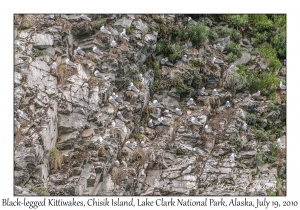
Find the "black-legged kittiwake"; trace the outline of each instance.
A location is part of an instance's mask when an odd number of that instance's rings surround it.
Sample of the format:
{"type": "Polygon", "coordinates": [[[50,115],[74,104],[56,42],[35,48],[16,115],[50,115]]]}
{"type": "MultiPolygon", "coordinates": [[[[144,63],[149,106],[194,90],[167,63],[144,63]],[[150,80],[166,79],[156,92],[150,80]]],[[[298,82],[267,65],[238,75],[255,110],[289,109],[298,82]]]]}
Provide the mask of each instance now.
{"type": "Polygon", "coordinates": [[[117,103],[114,98],[111,96],[110,95],[108,100],[111,104],[116,105],[118,105],[118,101],[117,103]]]}
{"type": "Polygon", "coordinates": [[[83,56],[85,55],[85,53],[79,46],[76,50],[76,54],[83,56]]]}
{"type": "Polygon", "coordinates": [[[147,124],[148,126],[148,127],[152,128],[154,126],[153,123],[152,119],[150,119],[147,124]]]}
{"type": "Polygon", "coordinates": [[[133,85],[132,81],[129,86],[128,85],[127,90],[137,92],[141,92],[133,85]]]}
{"type": "Polygon", "coordinates": [[[187,62],[187,55],[183,55],[182,60],[181,58],[182,62],[188,63],[187,62]]]}
{"type": "Polygon", "coordinates": [[[182,115],[182,111],[178,108],[175,108],[175,111],[176,115],[181,116],[182,115]]]}
{"type": "Polygon", "coordinates": [[[75,67],[77,65],[71,61],[70,61],[67,57],[66,62],[67,65],[75,67]]]}
{"type": "Polygon", "coordinates": [[[191,98],[188,100],[186,105],[189,106],[193,105],[196,106],[196,103],[195,103],[193,98],[191,98]]]}
{"type": "Polygon", "coordinates": [[[235,161],[235,155],[236,154],[232,153],[229,158],[229,160],[231,163],[235,161]]]}
{"type": "Polygon", "coordinates": [[[115,41],[113,39],[110,44],[110,47],[115,48],[117,45],[115,41]]]}
{"type": "Polygon", "coordinates": [[[97,54],[101,54],[102,56],[103,52],[101,52],[95,45],[93,48],[93,52],[97,54]]]}
{"type": "Polygon", "coordinates": [[[102,32],[100,33],[109,34],[110,36],[111,32],[104,28],[104,26],[102,26],[100,30],[102,32]]]}
{"type": "Polygon", "coordinates": [[[203,87],[203,88],[198,91],[200,92],[198,92],[200,96],[202,96],[206,95],[205,92],[205,87],[203,87]]]}
{"type": "Polygon", "coordinates": [[[256,93],[252,94],[253,99],[254,98],[258,98],[260,95],[260,91],[259,89],[256,93]]]}
{"type": "Polygon", "coordinates": [[[129,41],[129,38],[126,34],[126,29],[122,29],[124,30],[120,33],[119,37],[123,38],[128,41],[129,41]]]}
{"type": "Polygon", "coordinates": [[[216,89],[213,89],[212,94],[213,96],[218,95],[218,93],[216,89]]]}
{"type": "Polygon", "coordinates": [[[91,21],[91,17],[90,19],[87,15],[83,14],[79,17],[81,17],[81,19],[89,21],[91,21]]]}
{"type": "Polygon", "coordinates": [[[198,23],[191,18],[192,17],[188,17],[188,23],[195,25],[198,23]]]}
{"type": "Polygon", "coordinates": [[[229,101],[226,101],[225,106],[226,108],[230,108],[231,106],[229,101]]]}
{"type": "Polygon", "coordinates": [[[192,124],[197,125],[203,125],[198,121],[197,120],[195,117],[190,117],[192,118],[190,120],[192,124]]]}
{"type": "Polygon", "coordinates": [[[119,110],[117,113],[117,118],[124,122],[128,122],[128,120],[124,118],[121,112],[119,110]]]}
{"type": "Polygon", "coordinates": [[[282,80],[281,82],[280,80],[279,89],[284,90],[286,89],[286,86],[282,84],[282,80]]]}

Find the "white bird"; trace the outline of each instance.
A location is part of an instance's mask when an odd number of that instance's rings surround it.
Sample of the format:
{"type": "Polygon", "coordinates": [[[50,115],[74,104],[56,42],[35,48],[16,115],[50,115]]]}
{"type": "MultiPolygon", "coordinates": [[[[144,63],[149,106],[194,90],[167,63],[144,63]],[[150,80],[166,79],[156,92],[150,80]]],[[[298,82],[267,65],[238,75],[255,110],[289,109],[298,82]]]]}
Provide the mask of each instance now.
{"type": "Polygon", "coordinates": [[[260,91],[259,89],[256,93],[252,94],[253,99],[254,98],[258,98],[260,95],[260,91]]]}
{"type": "Polygon", "coordinates": [[[110,44],[111,47],[114,48],[118,45],[116,43],[113,39],[110,44]]]}
{"type": "Polygon", "coordinates": [[[212,93],[213,97],[214,95],[218,95],[218,93],[216,89],[213,89],[212,93]]]}
{"type": "Polygon", "coordinates": [[[136,142],[130,143],[132,142],[128,141],[125,143],[125,147],[126,146],[130,148],[132,148],[136,147],[136,142]]]}
{"type": "Polygon", "coordinates": [[[18,116],[21,118],[25,119],[26,121],[30,121],[30,120],[24,112],[19,109],[17,111],[18,116]]]}
{"type": "Polygon", "coordinates": [[[14,119],[14,125],[18,127],[16,128],[20,128],[20,122],[17,121],[15,117],[14,119]]]}
{"type": "Polygon", "coordinates": [[[153,100],[152,104],[150,101],[149,104],[149,105],[157,108],[163,108],[163,104],[162,106],[157,100],[153,100]]]}
{"type": "Polygon", "coordinates": [[[143,74],[139,74],[138,79],[140,82],[144,82],[144,79],[142,75],[143,74]]]}
{"type": "Polygon", "coordinates": [[[187,55],[183,55],[182,60],[181,58],[182,62],[188,63],[187,62],[187,55]]]}
{"type": "Polygon", "coordinates": [[[204,130],[206,133],[210,133],[211,131],[208,127],[208,125],[205,125],[204,130]]]}
{"type": "Polygon", "coordinates": [[[128,122],[128,120],[124,118],[121,112],[119,110],[117,113],[117,118],[125,122],[128,122]]]}
{"type": "Polygon", "coordinates": [[[114,122],[112,122],[112,127],[117,130],[120,129],[125,125],[122,124],[117,124],[114,122]]]}
{"type": "Polygon", "coordinates": [[[127,89],[128,90],[136,92],[140,92],[133,84],[132,82],[131,82],[127,89]]]}
{"type": "Polygon", "coordinates": [[[165,110],[163,113],[165,117],[167,117],[171,118],[173,116],[171,115],[169,110],[165,110]]]}
{"type": "Polygon", "coordinates": [[[277,140],[277,143],[278,147],[282,147],[282,144],[279,137],[277,140]]]}
{"type": "Polygon", "coordinates": [[[145,146],[145,144],[143,140],[140,144],[140,147],[144,148],[145,146]]]}
{"type": "Polygon", "coordinates": [[[51,69],[57,69],[57,65],[56,62],[53,62],[51,66],[51,69]]]}
{"type": "Polygon", "coordinates": [[[19,48],[20,50],[24,50],[23,49],[19,41],[16,41],[14,44],[15,49],[16,48],[19,48]]]}
{"type": "Polygon", "coordinates": [[[123,103],[123,99],[121,98],[117,95],[115,95],[115,100],[119,103],[123,103]]]}
{"type": "Polygon", "coordinates": [[[236,154],[232,153],[229,158],[230,163],[231,162],[234,162],[235,160],[235,155],[236,154]]]}
{"type": "Polygon", "coordinates": [[[99,78],[103,78],[104,76],[105,75],[101,74],[97,69],[94,73],[95,76],[99,78]]]}
{"type": "Polygon", "coordinates": [[[100,30],[102,32],[100,33],[109,34],[110,36],[111,32],[104,28],[104,26],[102,26],[100,30]]]}
{"type": "Polygon", "coordinates": [[[225,106],[226,108],[230,108],[231,106],[229,101],[226,101],[225,106]]]}
{"type": "Polygon", "coordinates": [[[234,66],[236,65],[231,65],[227,70],[228,71],[233,71],[238,69],[238,68],[234,66]]]}
{"type": "Polygon", "coordinates": [[[61,18],[65,19],[69,19],[69,17],[65,14],[61,14],[61,18]]]}
{"type": "Polygon", "coordinates": [[[126,29],[122,29],[124,30],[120,33],[119,37],[123,38],[128,41],[129,41],[129,38],[126,34],[126,29]]]}
{"type": "Polygon", "coordinates": [[[195,147],[194,146],[193,151],[201,155],[205,155],[206,153],[204,151],[197,147],[195,147]]]}
{"type": "Polygon", "coordinates": [[[99,135],[100,144],[105,145],[110,145],[110,143],[106,140],[105,140],[100,136],[99,135]]]}
{"type": "Polygon", "coordinates": [[[175,108],[175,111],[176,115],[180,115],[178,116],[182,115],[182,111],[178,108],[175,108]]]}
{"type": "Polygon", "coordinates": [[[144,132],[144,127],[142,126],[139,127],[139,132],[143,134],[144,132]]]}
{"type": "Polygon", "coordinates": [[[154,120],[154,125],[157,126],[161,124],[161,118],[158,118],[155,122],[154,120]]]}
{"type": "Polygon", "coordinates": [[[220,50],[221,52],[226,48],[223,46],[219,43],[218,42],[215,46],[215,44],[212,46],[216,49],[220,50]]]}
{"type": "Polygon", "coordinates": [[[86,53],[82,50],[81,49],[79,46],[76,50],[76,54],[84,56],[85,54],[86,53]]]}
{"type": "Polygon", "coordinates": [[[114,98],[111,96],[110,95],[108,100],[111,104],[115,105],[119,105],[118,102],[116,102],[114,98]]]}
{"type": "Polygon", "coordinates": [[[169,122],[162,117],[160,119],[161,124],[165,125],[169,125],[169,122]]]}
{"type": "Polygon", "coordinates": [[[186,105],[188,106],[192,105],[196,106],[196,104],[193,99],[194,98],[191,98],[188,100],[186,105]]]}
{"type": "Polygon", "coordinates": [[[213,57],[212,62],[213,63],[220,64],[224,64],[224,61],[215,57],[213,57]]]}
{"type": "Polygon", "coordinates": [[[191,18],[191,17],[188,17],[188,23],[196,25],[198,23],[191,18]]]}
{"type": "Polygon", "coordinates": [[[81,19],[89,21],[91,21],[91,17],[90,19],[87,15],[83,14],[79,17],[81,17],[81,19]]]}
{"type": "Polygon", "coordinates": [[[172,67],[174,66],[169,60],[168,62],[168,58],[165,58],[165,65],[172,67]]]}
{"type": "Polygon", "coordinates": [[[192,168],[190,164],[182,173],[185,174],[187,174],[191,172],[192,170],[192,168]]]}
{"type": "Polygon", "coordinates": [[[247,125],[244,121],[242,128],[242,130],[246,131],[247,129],[247,125]]]}
{"type": "Polygon", "coordinates": [[[286,86],[282,84],[282,80],[281,82],[280,80],[279,89],[284,90],[286,89],[286,86]]]}
{"type": "Polygon", "coordinates": [[[117,159],[114,164],[117,168],[118,167],[120,166],[120,163],[117,159]]]}
{"type": "Polygon", "coordinates": [[[97,54],[103,54],[103,52],[101,52],[95,45],[93,48],[93,52],[97,54]]]}
{"type": "Polygon", "coordinates": [[[29,75],[31,73],[26,69],[21,69],[21,73],[23,73],[25,75],[29,75]]]}
{"type": "Polygon", "coordinates": [[[165,65],[166,61],[163,57],[160,62],[162,65],[165,65]]]}
{"type": "Polygon", "coordinates": [[[152,128],[154,126],[151,118],[148,123],[147,122],[148,127],[152,128]]]}
{"type": "Polygon", "coordinates": [[[205,87],[204,87],[200,90],[199,91],[199,95],[202,96],[206,95],[205,92],[205,87]]]}
{"type": "Polygon", "coordinates": [[[51,19],[54,19],[55,17],[55,15],[54,14],[50,14],[47,16],[51,19]]]}
{"type": "Polygon", "coordinates": [[[192,118],[190,120],[192,124],[197,125],[203,125],[198,121],[197,120],[195,117],[190,117],[192,118]]]}
{"type": "Polygon", "coordinates": [[[74,66],[75,68],[76,64],[72,62],[67,58],[66,60],[66,64],[70,66],[74,66]]]}

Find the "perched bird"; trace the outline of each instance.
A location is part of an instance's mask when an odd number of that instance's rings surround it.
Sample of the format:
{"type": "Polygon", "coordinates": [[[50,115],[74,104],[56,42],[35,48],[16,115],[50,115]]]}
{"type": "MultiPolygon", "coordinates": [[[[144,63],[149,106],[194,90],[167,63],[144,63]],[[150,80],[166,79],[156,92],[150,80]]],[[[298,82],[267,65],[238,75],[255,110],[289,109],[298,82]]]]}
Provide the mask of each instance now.
{"type": "Polygon", "coordinates": [[[66,62],[67,65],[75,67],[76,65],[76,64],[72,62],[71,62],[67,57],[66,62]]]}
{"type": "Polygon", "coordinates": [[[115,95],[115,101],[117,101],[119,103],[123,103],[123,99],[121,98],[117,95],[115,95]]]}
{"type": "Polygon", "coordinates": [[[82,50],[81,49],[79,46],[76,50],[76,54],[83,56],[85,55],[85,52],[82,50]]]}
{"type": "Polygon", "coordinates": [[[143,74],[139,74],[138,79],[140,82],[144,82],[144,79],[142,75],[143,74]]]}
{"type": "Polygon", "coordinates": [[[104,76],[105,75],[101,74],[97,69],[94,73],[95,76],[99,78],[103,78],[104,76]]]}
{"type": "Polygon", "coordinates": [[[128,41],[129,41],[129,38],[126,34],[126,29],[122,29],[124,30],[120,33],[119,37],[123,38],[128,41]]]}
{"type": "Polygon", "coordinates": [[[101,54],[102,56],[103,52],[101,52],[95,45],[93,48],[93,52],[97,54],[101,54]]]}
{"type": "Polygon", "coordinates": [[[162,106],[157,100],[153,100],[152,104],[150,101],[149,104],[149,105],[157,108],[163,108],[163,104],[162,106]]]}
{"type": "Polygon", "coordinates": [[[225,106],[226,108],[230,108],[231,106],[229,101],[226,101],[225,106]]]}
{"type": "Polygon", "coordinates": [[[120,166],[120,163],[117,159],[114,164],[117,168],[118,167],[120,166]]]}
{"type": "Polygon", "coordinates": [[[82,14],[80,17],[81,17],[81,19],[89,21],[91,21],[91,17],[90,19],[87,15],[82,14]]]}
{"type": "Polygon", "coordinates": [[[260,95],[260,91],[259,89],[256,93],[252,94],[253,99],[254,98],[258,98],[260,95]]]}
{"type": "Polygon", "coordinates": [[[124,118],[120,111],[118,111],[117,114],[117,118],[123,121],[124,122],[128,122],[128,120],[124,118]]]}
{"type": "Polygon", "coordinates": [[[139,132],[143,134],[144,132],[144,127],[142,126],[139,127],[139,132]]]}
{"type": "Polygon", "coordinates": [[[110,143],[106,140],[105,140],[100,136],[99,135],[100,144],[105,145],[110,145],[110,143]]]}
{"type": "Polygon", "coordinates": [[[18,117],[21,118],[22,118],[27,121],[31,121],[30,120],[24,112],[19,109],[18,108],[17,113],[18,117]]]}
{"type": "Polygon", "coordinates": [[[130,148],[132,148],[136,147],[137,143],[136,145],[136,142],[130,143],[132,142],[128,141],[125,143],[125,147],[126,146],[130,148]]]}
{"type": "Polygon", "coordinates": [[[26,69],[21,69],[21,73],[25,75],[29,75],[31,73],[26,69]]]}
{"type": "Polygon", "coordinates": [[[282,147],[282,144],[279,137],[277,140],[277,143],[278,147],[282,147]]]}
{"type": "Polygon", "coordinates": [[[14,44],[15,49],[16,48],[20,48],[19,49],[23,50],[21,45],[19,41],[16,41],[14,44]]]}
{"type": "Polygon", "coordinates": [[[213,57],[212,62],[213,63],[220,64],[224,64],[224,61],[215,57],[213,57]]]}
{"type": "Polygon", "coordinates": [[[193,105],[196,106],[196,104],[193,99],[194,98],[191,98],[188,100],[186,105],[189,106],[193,105]]]}
{"type": "Polygon", "coordinates": [[[110,47],[115,48],[117,45],[115,41],[113,39],[110,44],[110,47]]]}
{"type": "Polygon", "coordinates": [[[242,130],[246,131],[247,129],[247,124],[244,122],[242,126],[242,130]]]}
{"type": "Polygon", "coordinates": [[[51,66],[51,69],[57,69],[57,65],[56,62],[53,62],[51,66]]]}
{"type": "Polygon", "coordinates": [[[150,126],[150,128],[154,127],[152,120],[153,119],[150,119],[147,124],[149,128],[150,126]]]}
{"type": "Polygon", "coordinates": [[[140,92],[133,84],[132,82],[131,82],[127,89],[127,90],[136,92],[140,92]]]}
{"type": "Polygon", "coordinates": [[[143,140],[140,144],[140,147],[144,148],[145,146],[145,144],[143,140]]]}
{"type": "Polygon", "coordinates": [[[215,44],[212,46],[216,49],[220,50],[221,52],[226,48],[219,43],[215,44]]]}
{"type": "Polygon", "coordinates": [[[197,120],[195,117],[190,117],[192,118],[190,120],[192,124],[197,125],[203,125],[198,121],[197,120]]]}
{"type": "Polygon", "coordinates": [[[154,121],[154,125],[157,126],[161,124],[161,118],[158,118],[158,119],[154,121]]]}
{"type": "Polygon", "coordinates": [[[279,89],[284,90],[286,89],[286,86],[282,84],[282,80],[281,82],[280,80],[279,89]]]}
{"type": "Polygon", "coordinates": [[[199,95],[202,96],[206,95],[205,92],[205,87],[204,87],[200,90],[199,91],[199,95]]]}
{"type": "Polygon", "coordinates": [[[172,67],[174,66],[169,60],[168,62],[168,58],[165,58],[165,65],[172,67]]]}
{"type": "Polygon", "coordinates": [[[213,89],[212,94],[213,96],[218,95],[218,93],[216,89],[213,89]]]}
{"type": "Polygon", "coordinates": [[[163,57],[160,62],[163,66],[164,65],[166,64],[166,61],[163,57]]]}
{"type": "Polygon", "coordinates": [[[182,111],[178,108],[175,108],[175,111],[176,115],[182,116],[180,115],[182,115],[182,111]]]}
{"type": "Polygon", "coordinates": [[[55,15],[54,14],[50,14],[47,16],[51,19],[54,19],[55,17],[55,15]]]}
{"type": "Polygon", "coordinates": [[[185,174],[187,174],[191,172],[192,170],[192,168],[190,164],[182,173],[185,174]]]}
{"type": "Polygon", "coordinates": [[[194,147],[193,150],[195,152],[201,155],[205,155],[205,152],[199,148],[198,147],[194,147]]]}
{"type": "Polygon", "coordinates": [[[205,125],[204,130],[206,133],[210,133],[211,131],[208,127],[208,125],[205,125]]]}
{"type": "Polygon", "coordinates": [[[116,102],[114,98],[111,96],[110,95],[108,100],[111,104],[115,105],[119,105],[118,102],[116,102]]]}
{"type": "Polygon", "coordinates": [[[160,119],[161,124],[164,125],[169,125],[169,122],[162,117],[160,119]]]}
{"type": "Polygon", "coordinates": [[[231,162],[234,162],[235,160],[235,155],[236,154],[232,153],[229,158],[230,163],[231,162]]]}
{"type": "Polygon", "coordinates": [[[173,116],[171,115],[169,110],[165,110],[163,113],[164,116],[167,117],[171,118],[173,116]]]}
{"type": "Polygon", "coordinates": [[[61,14],[61,18],[65,19],[69,19],[69,17],[65,14],[61,14]]]}
{"type": "Polygon", "coordinates": [[[20,128],[20,122],[17,121],[15,117],[14,119],[14,125],[18,127],[16,128],[20,128]]]}
{"type": "Polygon", "coordinates": [[[122,124],[117,124],[114,122],[112,122],[112,127],[117,130],[120,129],[125,125],[122,124]]]}
{"type": "Polygon", "coordinates": [[[187,55],[183,55],[182,60],[181,58],[182,62],[188,63],[187,62],[187,55]]]}
{"type": "Polygon", "coordinates": [[[198,23],[191,18],[192,17],[188,17],[188,23],[195,25],[198,23]]]}
{"type": "Polygon", "coordinates": [[[238,69],[238,68],[234,66],[236,65],[231,65],[227,70],[228,71],[233,71],[238,69]]]}
{"type": "Polygon", "coordinates": [[[111,32],[104,28],[104,26],[102,26],[100,30],[102,32],[100,33],[109,34],[110,36],[111,32]]]}

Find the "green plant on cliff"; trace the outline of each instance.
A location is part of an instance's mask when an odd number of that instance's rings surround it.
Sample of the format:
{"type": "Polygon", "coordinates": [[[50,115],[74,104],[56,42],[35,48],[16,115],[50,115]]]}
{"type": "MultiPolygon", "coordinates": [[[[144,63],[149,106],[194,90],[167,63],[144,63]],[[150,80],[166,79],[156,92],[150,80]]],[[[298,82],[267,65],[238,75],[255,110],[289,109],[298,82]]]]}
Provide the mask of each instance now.
{"type": "Polygon", "coordinates": [[[180,94],[181,94],[187,91],[187,87],[184,83],[180,78],[176,78],[172,80],[171,83],[172,87],[176,88],[177,92],[180,94]]]}
{"type": "Polygon", "coordinates": [[[199,46],[206,41],[207,37],[207,34],[206,27],[202,22],[201,24],[200,22],[195,25],[189,24],[187,28],[187,38],[191,41],[193,45],[198,46],[199,46]]]}
{"type": "Polygon", "coordinates": [[[56,172],[56,170],[61,168],[62,164],[63,158],[60,152],[57,148],[54,148],[50,150],[50,168],[55,170],[56,172]]]}

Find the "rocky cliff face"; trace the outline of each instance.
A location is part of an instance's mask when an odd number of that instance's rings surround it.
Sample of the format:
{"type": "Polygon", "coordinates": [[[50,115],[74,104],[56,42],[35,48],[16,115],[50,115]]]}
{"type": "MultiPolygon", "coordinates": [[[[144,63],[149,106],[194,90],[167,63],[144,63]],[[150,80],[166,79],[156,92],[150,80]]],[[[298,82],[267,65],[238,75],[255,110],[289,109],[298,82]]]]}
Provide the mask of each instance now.
{"type": "MultiPolygon", "coordinates": [[[[14,96],[15,119],[14,182],[16,195],[189,195],[256,195],[285,194],[285,173],[286,167],[285,156],[285,90],[276,90],[276,99],[271,100],[265,96],[252,97],[253,92],[246,89],[237,90],[231,86],[230,80],[235,70],[227,70],[232,65],[237,66],[242,65],[247,66],[250,71],[269,71],[263,59],[257,54],[248,39],[240,39],[240,45],[244,50],[240,57],[229,63],[227,53],[217,46],[225,47],[232,42],[229,36],[212,41],[207,40],[198,48],[187,40],[180,45],[187,56],[187,61],[176,58],[170,66],[157,51],[158,40],[177,40],[172,34],[164,34],[164,27],[168,25],[187,27],[189,17],[182,15],[91,15],[92,21],[86,20],[79,15],[70,15],[65,19],[58,15],[53,18],[48,15],[15,15],[15,33],[14,96]],[[163,115],[166,122],[152,127],[148,126],[149,119],[158,122],[163,115]],[[116,94],[124,102],[116,102],[109,98],[116,94]],[[125,28],[130,41],[119,36],[125,28]],[[131,81],[139,91],[128,90],[131,81]],[[186,105],[189,98],[194,98],[195,105],[186,105]],[[151,104],[154,99],[161,103],[161,108],[151,104]],[[102,24],[111,34],[100,32],[102,24]],[[79,46],[86,53],[82,56],[77,50],[79,46]],[[176,114],[176,108],[182,109],[182,115],[176,114]],[[102,52],[100,54],[94,53],[93,46],[102,52]],[[112,40],[116,41],[117,47],[111,47],[112,40]],[[199,94],[202,87],[206,88],[204,94],[199,94]],[[143,81],[139,80],[139,73],[144,77],[143,81]],[[230,103],[231,107],[225,107],[226,101],[230,103]],[[118,118],[119,111],[125,119],[118,118]],[[67,58],[75,65],[68,65],[67,58]],[[169,115],[164,114],[164,110],[169,110],[169,115]],[[214,88],[217,92],[216,96],[212,93],[214,88]],[[197,123],[193,123],[192,117],[196,119],[197,123]],[[221,60],[213,60],[214,56],[221,60]],[[204,128],[207,124],[209,132],[204,128]],[[234,160],[230,159],[234,153],[234,160]]],[[[205,23],[207,31],[224,24],[205,18],[200,18],[196,21],[205,23]]],[[[276,70],[278,77],[285,78],[285,65],[276,70]]]]}

